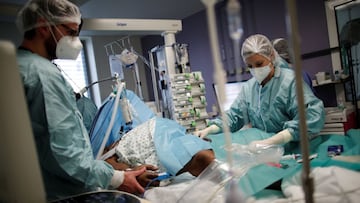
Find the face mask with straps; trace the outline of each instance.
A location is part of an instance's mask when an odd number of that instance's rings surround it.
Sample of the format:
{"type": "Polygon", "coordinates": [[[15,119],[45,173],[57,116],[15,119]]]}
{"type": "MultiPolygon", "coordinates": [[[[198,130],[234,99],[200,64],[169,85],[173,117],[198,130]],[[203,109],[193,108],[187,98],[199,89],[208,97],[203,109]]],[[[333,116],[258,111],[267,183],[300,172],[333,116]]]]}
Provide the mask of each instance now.
{"type": "Polygon", "coordinates": [[[270,65],[268,65],[266,66],[255,68],[250,68],[250,72],[253,77],[257,80],[260,85],[264,79],[270,74],[271,70],[270,65]]]}
{"type": "MultiPolygon", "coordinates": [[[[74,36],[64,35],[63,34],[56,26],[54,26],[57,30],[62,36],[60,40],[58,42],[57,40],[56,53],[56,57],[59,59],[70,59],[75,60],[78,56],[83,47],[81,42],[78,36],[74,36]]],[[[56,41],[55,35],[54,34],[52,30],[50,28],[50,31],[55,41],[56,41]]],[[[63,25],[60,26],[65,26],[66,29],[68,27],[64,25],[63,25]]]]}
{"type": "Polygon", "coordinates": [[[31,9],[32,9],[38,13],[41,17],[47,20],[48,21],[44,23],[48,26],[51,33],[54,39],[57,44],[56,49],[56,57],[59,59],[70,59],[75,60],[78,56],[83,47],[81,42],[78,36],[74,36],[78,34],[78,33],[67,26],[63,24],[59,24],[69,30],[71,30],[72,34],[74,31],[75,33],[70,36],[69,35],[65,35],[55,26],[54,26],[58,32],[63,36],[61,38],[58,42],[51,28],[52,25],[49,20],[44,13],[38,6],[38,5],[34,3],[32,4],[31,5],[31,9]]]}

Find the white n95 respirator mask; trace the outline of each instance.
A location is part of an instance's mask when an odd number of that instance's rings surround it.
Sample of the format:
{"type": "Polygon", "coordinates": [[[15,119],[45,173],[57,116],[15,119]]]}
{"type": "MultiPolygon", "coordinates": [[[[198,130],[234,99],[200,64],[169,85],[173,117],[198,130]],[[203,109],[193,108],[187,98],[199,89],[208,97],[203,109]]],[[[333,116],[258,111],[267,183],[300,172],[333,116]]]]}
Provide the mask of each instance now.
{"type": "Polygon", "coordinates": [[[83,47],[79,37],[69,36],[64,36],[58,41],[56,49],[56,57],[59,59],[70,59],[75,60],[78,56],[83,47]]]}
{"type": "Polygon", "coordinates": [[[253,77],[259,82],[260,85],[264,79],[270,74],[271,70],[270,66],[268,64],[267,66],[256,68],[250,68],[250,72],[253,77]]]}

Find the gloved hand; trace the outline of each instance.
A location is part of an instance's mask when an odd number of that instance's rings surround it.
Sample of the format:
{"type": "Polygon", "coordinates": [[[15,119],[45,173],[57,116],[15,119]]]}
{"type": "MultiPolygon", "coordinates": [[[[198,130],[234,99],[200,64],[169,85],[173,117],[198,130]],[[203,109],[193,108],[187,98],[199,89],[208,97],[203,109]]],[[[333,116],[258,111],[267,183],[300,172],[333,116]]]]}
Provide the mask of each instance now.
{"type": "Polygon", "coordinates": [[[217,133],[221,130],[220,129],[218,126],[214,125],[210,125],[210,126],[202,130],[200,130],[193,132],[194,135],[199,137],[201,138],[205,138],[208,134],[212,134],[217,133]]]}
{"type": "Polygon", "coordinates": [[[248,146],[250,151],[256,152],[261,149],[262,149],[267,146],[272,145],[282,145],[287,143],[290,142],[293,138],[288,129],[284,129],[286,130],[283,130],[278,133],[267,139],[262,140],[258,140],[251,142],[248,146]]]}
{"type": "Polygon", "coordinates": [[[267,139],[263,140],[259,140],[253,141],[248,145],[248,149],[250,152],[257,153],[261,151],[262,149],[266,149],[268,147],[272,145],[273,144],[270,144],[267,140],[267,139]]]}
{"type": "Polygon", "coordinates": [[[123,182],[118,188],[118,190],[128,192],[134,194],[142,194],[146,191],[144,189],[137,180],[137,177],[144,173],[146,171],[146,167],[142,167],[142,168],[138,170],[126,171],[124,173],[124,178],[123,182]]]}

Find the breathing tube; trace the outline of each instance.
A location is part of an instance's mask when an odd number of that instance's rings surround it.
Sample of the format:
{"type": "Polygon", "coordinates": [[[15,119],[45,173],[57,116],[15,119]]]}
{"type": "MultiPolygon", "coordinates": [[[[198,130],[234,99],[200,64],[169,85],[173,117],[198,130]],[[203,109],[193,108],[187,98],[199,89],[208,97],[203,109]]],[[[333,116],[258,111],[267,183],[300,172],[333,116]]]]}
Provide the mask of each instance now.
{"type": "Polygon", "coordinates": [[[124,84],[120,82],[120,80],[115,81],[117,82],[116,96],[115,99],[114,108],[111,117],[111,119],[102,143],[98,152],[96,159],[100,159],[102,155],[106,144],[109,138],[112,128],[114,124],[117,112],[119,106],[119,102],[121,93],[122,92],[124,88],[124,84]]]}
{"type": "MultiPolygon", "coordinates": [[[[216,0],[202,0],[202,1],[206,8],[211,48],[212,52],[212,57],[214,65],[214,75],[213,75],[215,83],[219,86],[219,91],[220,105],[224,105],[226,98],[225,90],[226,76],[221,59],[219,50],[220,50],[219,46],[217,30],[216,25],[215,6],[216,0]]],[[[243,201],[241,193],[238,187],[237,180],[234,175],[233,166],[233,153],[231,149],[232,142],[231,140],[230,131],[228,123],[228,119],[221,107],[220,109],[220,114],[222,118],[223,122],[223,130],[225,141],[225,148],[229,150],[227,150],[227,161],[229,168],[228,174],[230,177],[227,193],[225,198],[227,203],[238,203],[243,201]]],[[[240,6],[237,0],[230,0],[227,6],[229,25],[229,30],[230,36],[233,40],[234,43],[238,43],[241,37],[242,33],[241,20],[239,12],[240,12],[240,6]]],[[[234,44],[234,52],[240,52],[236,44],[234,44]]],[[[237,58],[235,66],[239,66],[239,61],[237,58]]]]}

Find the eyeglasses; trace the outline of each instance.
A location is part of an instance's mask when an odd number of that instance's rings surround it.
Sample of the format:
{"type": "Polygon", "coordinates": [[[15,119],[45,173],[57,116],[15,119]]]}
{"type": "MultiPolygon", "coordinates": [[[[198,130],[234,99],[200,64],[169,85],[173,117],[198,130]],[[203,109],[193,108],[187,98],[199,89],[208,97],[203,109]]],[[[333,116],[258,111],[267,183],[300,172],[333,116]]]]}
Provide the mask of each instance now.
{"type": "Polygon", "coordinates": [[[64,24],[61,24],[61,26],[62,26],[66,29],[68,34],[71,36],[78,36],[79,34],[78,30],[75,30],[64,24]]]}

